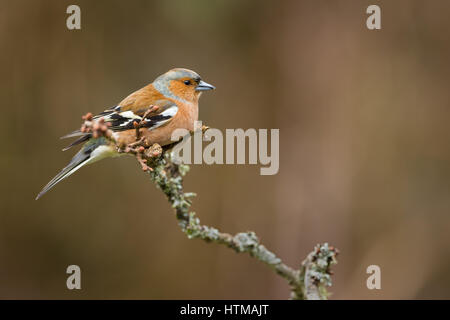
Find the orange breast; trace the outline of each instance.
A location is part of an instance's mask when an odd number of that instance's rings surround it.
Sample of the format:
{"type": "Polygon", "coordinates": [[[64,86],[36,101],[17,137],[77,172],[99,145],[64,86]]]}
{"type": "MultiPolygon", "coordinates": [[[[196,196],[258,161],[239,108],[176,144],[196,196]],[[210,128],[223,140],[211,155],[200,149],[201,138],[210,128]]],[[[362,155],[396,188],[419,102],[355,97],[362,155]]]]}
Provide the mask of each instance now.
{"type": "Polygon", "coordinates": [[[178,102],[177,104],[179,108],[177,113],[174,118],[164,125],[155,129],[151,130],[145,129],[141,129],[142,135],[145,136],[149,145],[157,143],[163,146],[164,145],[172,143],[171,136],[174,130],[179,128],[186,129],[190,131],[194,131],[194,122],[198,120],[198,104],[187,105],[183,103],[178,102]]]}

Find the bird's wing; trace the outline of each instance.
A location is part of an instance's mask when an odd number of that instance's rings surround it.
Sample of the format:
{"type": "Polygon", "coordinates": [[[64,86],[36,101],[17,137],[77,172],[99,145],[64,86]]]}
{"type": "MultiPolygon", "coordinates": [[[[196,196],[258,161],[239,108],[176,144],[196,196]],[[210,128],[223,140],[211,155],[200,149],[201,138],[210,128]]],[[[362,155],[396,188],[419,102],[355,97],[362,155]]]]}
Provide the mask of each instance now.
{"type": "Polygon", "coordinates": [[[110,113],[103,117],[105,121],[111,123],[110,129],[114,131],[121,131],[133,129],[135,128],[133,123],[136,121],[140,123],[140,127],[143,127],[152,130],[163,125],[172,119],[178,111],[177,105],[173,102],[166,99],[158,100],[151,104],[145,106],[132,108],[122,107],[117,111],[110,113]]]}
{"type": "MultiPolygon", "coordinates": [[[[105,122],[110,124],[109,129],[116,132],[135,129],[134,122],[138,122],[142,128],[147,128],[148,130],[152,130],[161,126],[167,123],[174,117],[178,110],[177,106],[174,102],[165,99],[155,101],[155,103],[147,106],[143,106],[133,111],[131,108],[123,107],[119,105],[106,110],[99,114],[93,117],[93,119],[98,119],[103,118],[105,122]]],[[[79,138],[62,150],[67,150],[73,146],[86,141],[93,136],[89,133],[84,133],[79,130],[77,130],[60,138],[78,137],[79,138]]]]}

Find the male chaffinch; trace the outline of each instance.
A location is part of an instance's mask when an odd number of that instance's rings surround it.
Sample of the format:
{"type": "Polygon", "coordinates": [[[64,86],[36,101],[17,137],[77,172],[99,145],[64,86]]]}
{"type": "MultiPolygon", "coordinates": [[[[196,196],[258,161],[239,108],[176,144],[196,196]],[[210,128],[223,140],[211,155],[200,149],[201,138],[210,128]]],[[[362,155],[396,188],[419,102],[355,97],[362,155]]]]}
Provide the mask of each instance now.
{"type": "MultiPolygon", "coordinates": [[[[112,132],[112,136],[118,145],[125,146],[138,140],[137,134],[144,139],[147,145],[158,144],[162,146],[172,143],[171,138],[172,132],[176,129],[181,128],[194,131],[194,123],[198,118],[198,100],[203,91],[215,89],[215,87],[201,80],[200,76],[193,71],[182,68],[175,68],[158,77],[150,84],[129,95],[116,106],[93,117],[94,121],[102,118],[112,132]],[[136,130],[136,122],[140,124],[136,130]]],[[[104,137],[95,137],[92,132],[85,132],[81,130],[77,130],[61,138],[79,137],[64,150],[84,142],[84,146],[72,159],[69,164],[48,183],[37,196],[36,200],[61,181],[83,166],[97,161],[107,157],[112,157],[120,155],[115,144],[104,137]]]]}

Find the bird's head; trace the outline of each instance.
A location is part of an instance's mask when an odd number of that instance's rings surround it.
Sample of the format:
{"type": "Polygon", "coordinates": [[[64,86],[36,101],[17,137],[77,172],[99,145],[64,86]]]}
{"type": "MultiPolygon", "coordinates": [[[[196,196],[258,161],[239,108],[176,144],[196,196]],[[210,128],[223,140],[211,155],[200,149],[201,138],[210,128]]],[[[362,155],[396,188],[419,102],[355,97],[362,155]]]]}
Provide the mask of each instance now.
{"type": "Polygon", "coordinates": [[[189,102],[197,102],[202,92],[205,91],[215,89],[215,87],[203,81],[197,73],[191,70],[182,68],[176,68],[170,70],[157,78],[153,83],[153,85],[159,92],[168,97],[189,102]]]}

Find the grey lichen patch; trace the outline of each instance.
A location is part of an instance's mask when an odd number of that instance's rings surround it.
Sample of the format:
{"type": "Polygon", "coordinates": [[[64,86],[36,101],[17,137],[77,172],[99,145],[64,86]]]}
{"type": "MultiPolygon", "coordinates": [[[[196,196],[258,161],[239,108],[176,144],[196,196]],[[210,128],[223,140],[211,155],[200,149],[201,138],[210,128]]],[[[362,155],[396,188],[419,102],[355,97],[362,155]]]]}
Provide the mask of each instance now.
{"type": "Polygon", "coordinates": [[[233,241],[235,242],[237,251],[242,252],[247,251],[251,252],[256,248],[259,243],[259,239],[258,238],[254,232],[247,232],[243,233],[239,233],[234,236],[233,241]]]}
{"type": "Polygon", "coordinates": [[[268,264],[272,265],[276,265],[281,263],[281,259],[278,258],[275,254],[268,250],[262,245],[259,245],[258,248],[258,255],[260,259],[268,264]]]}
{"type": "Polygon", "coordinates": [[[180,175],[183,176],[184,176],[189,172],[190,168],[188,165],[180,164],[178,170],[179,168],[180,175]]]}
{"type": "Polygon", "coordinates": [[[328,243],[324,243],[324,244],[316,246],[313,252],[311,252],[302,264],[300,276],[301,280],[305,285],[305,291],[304,293],[307,299],[328,299],[328,294],[326,288],[332,286],[331,271],[331,266],[337,263],[336,257],[339,251],[333,247],[328,245],[328,243]]]}

